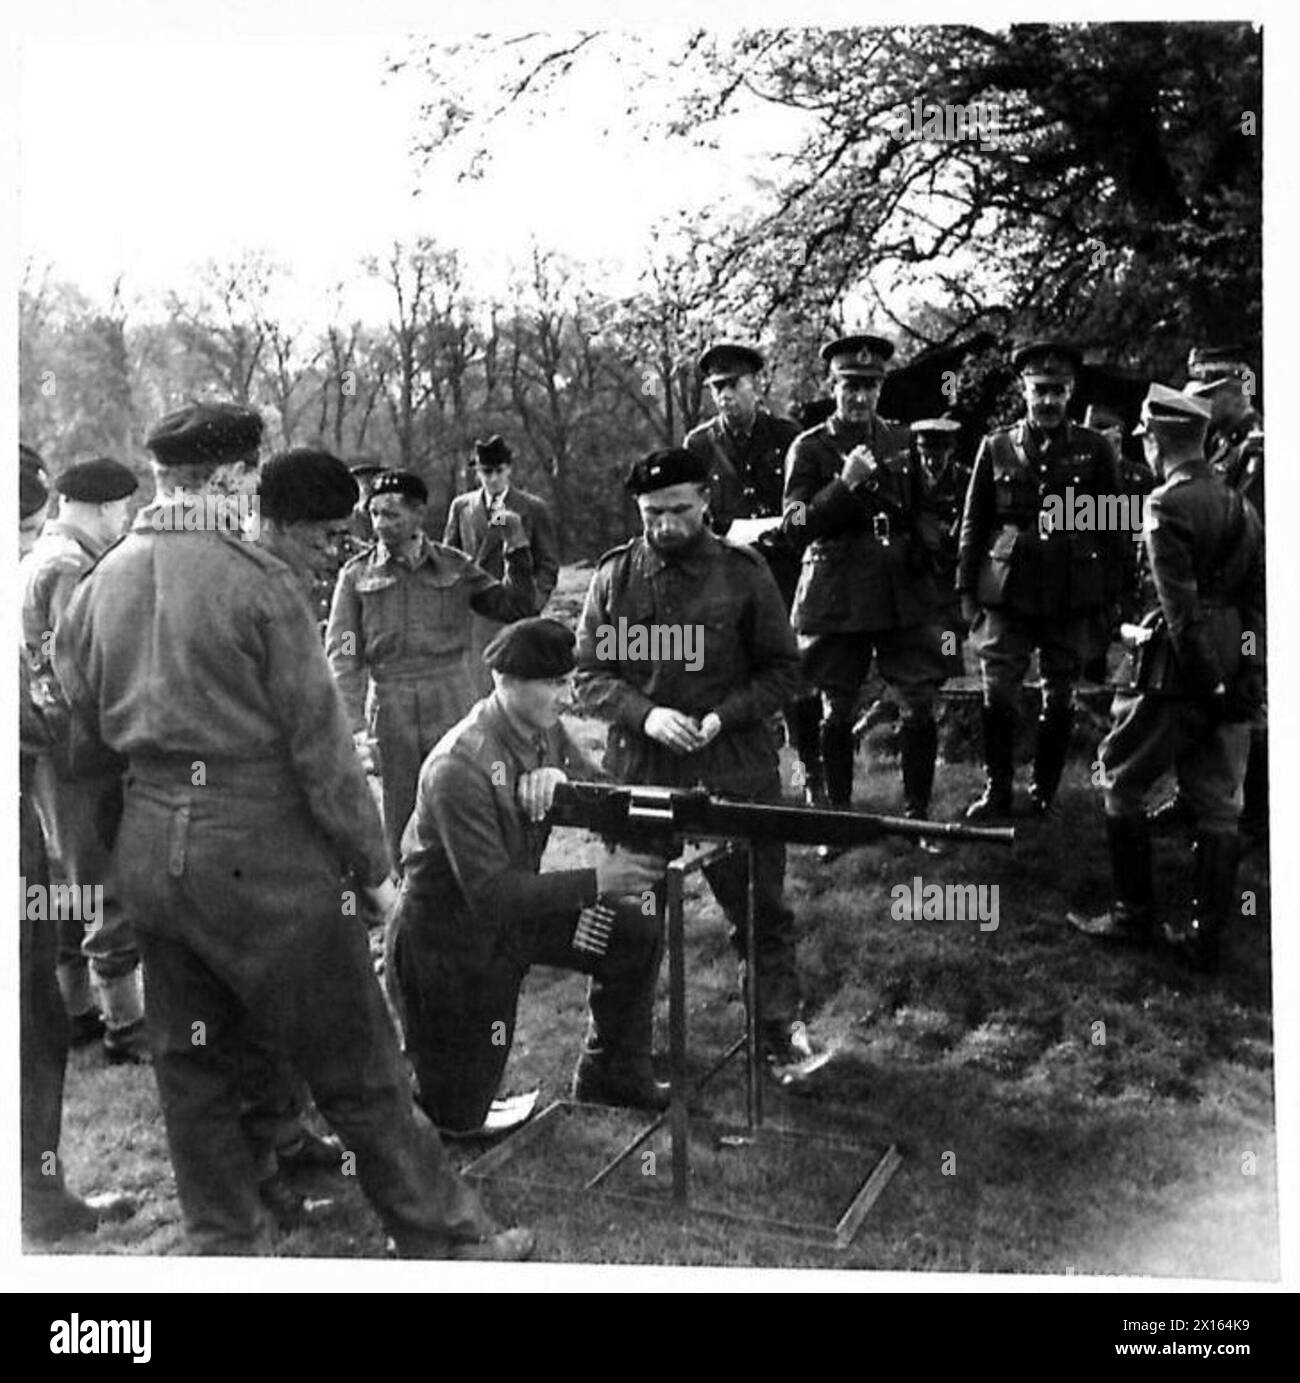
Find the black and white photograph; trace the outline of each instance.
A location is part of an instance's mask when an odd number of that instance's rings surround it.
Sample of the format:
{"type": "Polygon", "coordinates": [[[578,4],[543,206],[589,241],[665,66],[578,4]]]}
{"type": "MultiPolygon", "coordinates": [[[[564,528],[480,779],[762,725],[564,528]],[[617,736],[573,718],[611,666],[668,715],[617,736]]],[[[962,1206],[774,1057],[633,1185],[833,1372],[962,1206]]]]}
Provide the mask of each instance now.
{"type": "MultiPolygon", "coordinates": [[[[17,827],[21,909],[11,1113],[9,1290],[620,1290],[683,1291],[714,1269],[745,1290],[1198,1290],[1293,1291],[1296,960],[1286,731],[1298,670],[1277,631],[1298,571],[1286,545],[1295,478],[1275,482],[1273,549],[1266,540],[1264,412],[1285,406],[1289,286],[1284,132],[1273,129],[1265,248],[1265,89],[1285,103],[1287,34],[1260,10],[1141,14],[832,6],[724,8],[220,6],[185,16],[141,1],[106,12],[57,3],[18,22],[12,59],[12,402],[19,468],[17,827]]],[[[1108,1353],[1250,1353],[1242,1306],[1207,1323],[1127,1319],[1097,1344],[1108,1353]]],[[[50,1353],[167,1354],[124,1323],[67,1314],[48,1329],[50,1353]]]]}

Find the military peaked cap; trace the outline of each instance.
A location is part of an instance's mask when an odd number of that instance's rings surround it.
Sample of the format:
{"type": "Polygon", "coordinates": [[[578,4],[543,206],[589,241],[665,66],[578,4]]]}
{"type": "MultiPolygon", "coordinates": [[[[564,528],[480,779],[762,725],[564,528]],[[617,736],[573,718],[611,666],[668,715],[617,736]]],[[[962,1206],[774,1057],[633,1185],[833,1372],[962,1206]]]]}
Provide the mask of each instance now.
{"type": "Polygon", "coordinates": [[[1240,376],[1249,372],[1246,348],[1240,344],[1193,347],[1188,353],[1187,368],[1189,376],[1196,380],[1208,380],[1230,376],[1240,376]]]}
{"type": "Polygon", "coordinates": [[[1023,377],[1034,380],[1061,381],[1073,378],[1082,366],[1082,352],[1072,344],[1054,339],[1039,339],[1024,343],[1014,351],[1012,358],[1013,368],[1023,377]]]}
{"type": "Polygon", "coordinates": [[[881,378],[886,373],[886,364],[894,354],[894,344],[886,339],[875,335],[850,335],[831,342],[821,348],[820,357],[828,366],[831,374],[837,377],[881,378]]]}
{"type": "Polygon", "coordinates": [[[910,430],[917,435],[927,435],[945,437],[951,440],[961,431],[961,423],[955,419],[941,417],[918,420],[910,424],[910,430]]]}
{"type": "Polygon", "coordinates": [[[1152,383],[1142,405],[1140,420],[1133,433],[1143,435],[1151,426],[1204,427],[1211,419],[1211,406],[1201,399],[1157,383],[1152,383]]]}
{"type": "Polygon", "coordinates": [[[764,358],[757,350],[745,345],[736,343],[719,343],[706,350],[699,359],[698,366],[707,383],[722,383],[746,374],[756,374],[764,368],[764,358]]]}

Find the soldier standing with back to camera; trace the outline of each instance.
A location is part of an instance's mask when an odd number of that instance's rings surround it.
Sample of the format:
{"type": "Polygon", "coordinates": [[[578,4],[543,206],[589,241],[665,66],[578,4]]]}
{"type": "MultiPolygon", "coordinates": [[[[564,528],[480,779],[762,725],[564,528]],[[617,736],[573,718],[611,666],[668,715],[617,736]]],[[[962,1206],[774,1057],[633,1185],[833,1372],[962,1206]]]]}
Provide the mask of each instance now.
{"type": "MultiPolygon", "coordinates": [[[[945,675],[937,612],[939,598],[922,532],[926,493],[907,427],[881,420],[875,408],[893,345],[879,336],[859,335],[835,340],[820,351],[830,371],[837,409],[827,421],[797,437],[787,460],[783,531],[804,549],[802,571],[792,612],[805,678],[822,696],[821,773],[830,807],[849,808],[853,797],[855,703],[874,659],[902,709],[900,735],[905,813],[913,819],[927,819],[938,743],[933,701],[945,675]]],[[[842,852],[824,845],[818,852],[826,860],[842,852]]]]}
{"type": "Polygon", "coordinates": [[[1161,482],[1145,506],[1144,543],[1158,607],[1143,622],[1144,642],[1137,648],[1128,689],[1116,693],[1112,727],[1099,748],[1105,787],[1106,822],[1115,900],[1111,911],[1096,917],[1068,916],[1073,926],[1098,939],[1145,945],[1152,939],[1154,912],[1150,827],[1145,812],[1147,794],[1161,775],[1172,768],[1196,828],[1193,916],[1187,926],[1164,925],[1163,936],[1192,967],[1209,972],[1218,968],[1222,928],[1241,905],[1236,890],[1238,827],[1250,723],[1262,703],[1264,652],[1264,580],[1262,526],[1251,506],[1213,477],[1202,448],[1211,410],[1204,402],[1153,383],[1144,404],[1139,432],[1161,482]]]}
{"type": "Polygon", "coordinates": [[[240,1119],[249,1035],[282,1053],[305,1078],[321,1112],[356,1153],[357,1175],[401,1255],[517,1259],[532,1249],[527,1232],[499,1232],[472,1191],[451,1169],[437,1135],[412,1104],[408,1078],[353,903],[358,888],[388,895],[390,865],[378,817],[297,574],[276,557],[228,530],[223,518],[233,491],[244,494],[256,470],[263,423],[254,409],[202,402],[167,415],[148,436],[158,494],[127,535],[78,585],[56,633],[56,667],[85,745],[103,746],[128,759],[125,807],[115,849],[121,888],[136,921],[155,1074],[186,1230],[200,1252],[250,1254],[263,1249],[265,1222],[255,1157],[240,1119]]]}
{"type": "MultiPolygon", "coordinates": [[[[1194,347],[1189,353],[1187,394],[1204,400],[1211,406],[1211,421],[1206,437],[1206,456],[1212,473],[1250,502],[1263,524],[1265,520],[1264,441],[1263,418],[1254,405],[1254,373],[1246,361],[1246,350],[1240,346],[1194,347]]],[[[1268,847],[1268,738],[1265,712],[1262,708],[1251,728],[1251,739],[1244,788],[1244,804],[1240,824],[1243,848],[1268,847]]],[[[1151,825],[1160,832],[1191,826],[1193,814],[1177,794],[1150,812],[1151,825]]]]}
{"type": "Polygon", "coordinates": [[[1122,496],[1123,490],[1113,449],[1101,435],[1067,421],[1066,412],[1082,357],[1076,347],[1057,341],[1036,341],[1020,347],[1012,357],[1020,376],[1026,405],[1025,420],[985,436],[975,461],[962,522],[956,583],[981,666],[986,787],[966,813],[974,821],[1013,813],[1014,742],[1021,685],[1034,649],[1038,649],[1042,699],[1030,794],[1032,810],[1041,816],[1050,809],[1064,768],[1073,722],[1073,698],[1095,621],[1119,591],[1130,535],[1127,531],[1069,530],[1052,522],[1057,512],[1073,515],[1072,497],[1122,496]]]}

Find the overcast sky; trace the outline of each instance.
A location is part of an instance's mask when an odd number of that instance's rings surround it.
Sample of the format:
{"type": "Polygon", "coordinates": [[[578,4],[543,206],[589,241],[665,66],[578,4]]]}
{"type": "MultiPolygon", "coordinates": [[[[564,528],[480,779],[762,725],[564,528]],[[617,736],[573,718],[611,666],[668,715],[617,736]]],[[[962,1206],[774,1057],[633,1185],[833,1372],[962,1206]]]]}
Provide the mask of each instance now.
{"type": "MultiPolygon", "coordinates": [[[[778,114],[736,125],[721,153],[644,142],[626,120],[605,133],[605,118],[627,104],[626,75],[603,57],[583,65],[542,119],[504,121],[493,138],[493,161],[483,182],[457,183],[451,165],[424,170],[410,150],[427,88],[415,74],[386,77],[384,57],[410,47],[401,35],[244,37],[185,35],[93,41],[30,37],[20,50],[19,249],[99,298],[122,272],[128,292],[150,297],[190,284],[195,265],[258,248],[293,268],[298,306],[310,313],[333,282],[359,276],[358,259],[424,233],[464,253],[478,291],[501,291],[510,261],[526,259],[531,238],[594,266],[601,261],[623,283],[640,267],[651,225],[682,207],[692,208],[725,196],[732,205],[751,200],[749,174],[768,170],[765,140],[788,134],[790,120],[778,114]]],[[[349,305],[383,310],[378,289],[356,286],[349,305]]]]}

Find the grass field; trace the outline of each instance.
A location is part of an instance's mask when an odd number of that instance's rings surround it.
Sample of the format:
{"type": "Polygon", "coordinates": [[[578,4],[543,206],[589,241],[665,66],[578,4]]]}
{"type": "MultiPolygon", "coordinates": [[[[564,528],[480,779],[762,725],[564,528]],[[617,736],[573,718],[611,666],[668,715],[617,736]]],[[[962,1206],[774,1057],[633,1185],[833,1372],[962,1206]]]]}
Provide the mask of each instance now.
{"type": "MultiPolygon", "coordinates": [[[[1279,1266],[1267,871],[1256,858],[1243,867],[1242,888],[1254,894],[1256,912],[1233,923],[1220,979],[1193,978],[1160,953],[1111,952],[1069,932],[1065,908],[1108,902],[1101,807],[1080,760],[1069,768],[1056,815],[1040,825],[1021,821],[1014,851],[955,845],[936,857],[894,840],[858,850],[825,867],[807,849],[792,850],[788,872],[811,1029],[837,1053],[811,1092],[768,1094],[772,1122],[835,1137],[849,1149],[781,1138],[759,1147],[700,1142],[694,1151],[693,1195],[731,1209],[830,1223],[886,1146],[897,1145],[904,1161],[848,1251],[840,1253],[705,1216],[678,1222],[668,1206],[669,1162],[664,1141],[654,1140],[614,1178],[613,1189],[647,1196],[644,1205],[573,1190],[637,1124],[618,1115],[566,1120],[559,1136],[518,1159],[518,1173],[570,1189],[534,1190],[493,1183],[484,1192],[495,1212],[536,1227],[541,1258],[560,1262],[812,1267],[1275,1279],[1279,1266]],[[998,886],[998,925],[914,920],[891,909],[892,887],[922,881],[998,886]]],[[[143,1201],[135,1221],[62,1245],[64,1252],[163,1255],[182,1251],[179,1218],[150,1071],[105,1067],[97,1052],[77,1052],[70,1063],[64,1144],[69,1183],[80,1190],[133,1189],[143,1201]]],[[[544,1102],[564,1095],[584,1024],[584,982],[573,974],[537,969],[528,978],[506,1084],[515,1091],[541,1084],[544,1102]]],[[[701,1070],[740,1029],[736,967],[719,910],[697,879],[687,919],[692,1066],[701,1070]]],[[[355,1187],[338,1184],[321,1225],[283,1237],[276,1251],[289,1256],[381,1256],[384,1236],[355,1187]]],[[[873,751],[859,760],[858,806],[897,810],[898,764],[873,751]]],[[[1157,898],[1172,913],[1188,904],[1189,849],[1173,841],[1159,843],[1157,898]]],[[[934,815],[953,820],[980,783],[974,763],[940,766],[934,815]]],[[[711,1113],[738,1118],[742,1110],[739,1071],[725,1073],[702,1099],[711,1113]]],[[[593,845],[573,832],[556,832],[547,863],[577,861],[593,845]]],[[[579,731],[596,744],[600,728],[581,721],[579,731]]],[[[659,1046],[667,1039],[661,988],[659,1046]]]]}

